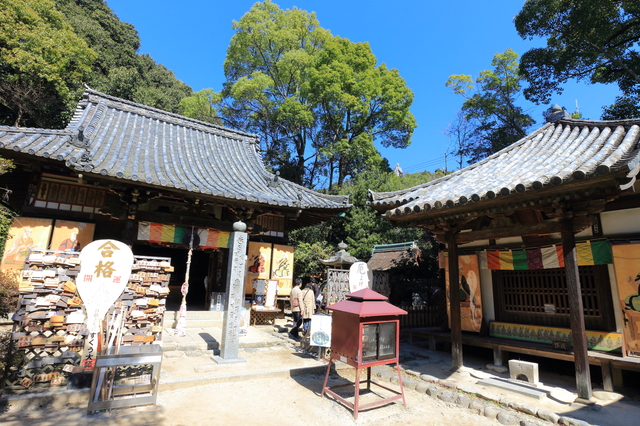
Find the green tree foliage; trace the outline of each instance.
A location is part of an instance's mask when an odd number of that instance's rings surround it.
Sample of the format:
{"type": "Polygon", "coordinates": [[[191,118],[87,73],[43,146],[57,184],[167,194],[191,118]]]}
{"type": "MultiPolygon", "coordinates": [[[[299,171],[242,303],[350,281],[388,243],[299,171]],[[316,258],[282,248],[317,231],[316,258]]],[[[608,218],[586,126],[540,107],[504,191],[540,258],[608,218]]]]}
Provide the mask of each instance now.
{"type": "Polygon", "coordinates": [[[361,172],[333,192],[344,195],[351,194],[350,202],[354,205],[344,215],[322,224],[294,231],[290,235],[290,242],[295,248],[304,243],[309,244],[325,242],[332,248],[332,254],[337,250],[337,245],[342,241],[348,244],[347,251],[355,257],[365,261],[369,259],[374,245],[397,243],[422,239],[426,231],[413,227],[393,227],[389,221],[376,215],[375,211],[366,205],[368,189],[378,192],[394,191],[415,186],[444,175],[442,172],[434,173],[426,172],[397,176],[389,171],[374,171],[361,172]]]}
{"type": "Polygon", "coordinates": [[[178,112],[181,98],[194,95],[191,88],[177,79],[173,73],[147,55],[137,53],[140,43],[139,37],[133,25],[121,22],[103,0],[3,0],[0,4],[0,124],[51,128],[64,127],[69,120],[85,84],[102,92],[172,112],[178,112]]]}
{"type": "Polygon", "coordinates": [[[312,243],[306,242],[301,242],[295,246],[294,253],[294,277],[317,276],[323,276],[326,270],[326,266],[321,261],[329,258],[335,253],[336,249],[324,241],[317,241],[312,243]]]}
{"type": "Polygon", "coordinates": [[[4,124],[43,127],[64,125],[70,117],[69,113],[77,101],[76,94],[91,71],[91,65],[96,57],[96,52],[89,48],[86,42],[78,37],[51,0],[3,0],[0,4],[0,118],[4,124]]]}
{"type": "Polygon", "coordinates": [[[215,106],[220,102],[221,98],[219,94],[208,88],[200,91],[191,96],[183,98],[179,103],[180,113],[185,116],[218,125],[222,125],[222,121],[218,115],[215,106]]]}
{"type": "Polygon", "coordinates": [[[605,108],[603,118],[625,118],[640,117],[640,53],[638,49],[640,38],[640,3],[636,0],[527,0],[515,19],[515,26],[521,37],[532,39],[539,37],[546,38],[546,47],[530,49],[522,57],[520,66],[522,74],[530,85],[524,92],[527,99],[537,103],[549,103],[553,93],[561,93],[563,84],[572,79],[594,83],[617,83],[622,93],[615,104],[605,108]]]}
{"type": "Polygon", "coordinates": [[[366,205],[368,189],[378,192],[394,191],[419,185],[446,175],[443,171],[417,173],[397,176],[391,171],[365,171],[346,181],[341,188],[333,191],[342,194],[350,194],[353,207],[342,216],[325,223],[294,231],[289,236],[290,243],[295,247],[294,270],[297,276],[312,275],[324,275],[327,267],[318,260],[330,258],[337,250],[337,246],[342,240],[348,245],[347,250],[351,255],[366,262],[371,256],[374,245],[399,243],[417,240],[421,255],[417,262],[410,262],[408,258],[395,264],[391,285],[392,289],[391,297],[394,304],[410,303],[413,293],[418,293],[428,304],[436,301],[440,285],[438,277],[437,254],[439,245],[428,230],[415,227],[393,227],[389,221],[376,215],[375,211],[366,205]]]}
{"type": "Polygon", "coordinates": [[[120,21],[104,0],[56,0],[57,7],[62,12],[77,34],[99,54],[93,64],[93,72],[86,81],[90,87],[108,94],[175,113],[181,112],[179,105],[182,98],[194,95],[191,88],[176,78],[172,71],[157,63],[148,54],[138,54],[140,39],[133,25],[120,21]]]}
{"type": "MultiPolygon", "coordinates": [[[[11,273],[11,271],[0,271],[0,319],[8,319],[10,313],[15,312],[18,299],[18,281],[16,275],[11,273]]],[[[7,366],[15,365],[16,361],[15,355],[11,353],[11,330],[0,330],[0,379],[4,379],[4,374],[2,374],[7,366]]],[[[0,228],[4,227],[5,217],[0,215],[0,228]]]]}
{"type": "Polygon", "coordinates": [[[312,187],[324,176],[330,186],[344,182],[347,178],[367,168],[380,167],[383,162],[373,143],[376,139],[385,146],[405,147],[409,144],[415,121],[409,110],[413,96],[396,70],[388,70],[384,64],[378,66],[368,44],[351,42],[331,35],[329,31],[320,27],[315,14],[295,8],[284,11],[270,0],[255,4],[233,27],[235,32],[226,54],[222,117],[230,126],[261,135],[266,164],[279,171],[284,178],[312,187]]]}
{"type": "Polygon", "coordinates": [[[378,216],[375,211],[366,205],[368,191],[385,192],[394,191],[415,186],[432,179],[430,173],[426,172],[409,175],[397,176],[393,173],[372,171],[361,173],[344,185],[339,192],[343,194],[351,194],[350,200],[354,205],[346,214],[344,226],[344,240],[349,246],[349,252],[354,256],[360,259],[369,260],[374,245],[397,243],[420,239],[425,232],[423,229],[412,227],[395,227],[387,220],[378,216]]]}
{"type": "Polygon", "coordinates": [[[401,148],[408,146],[416,122],[410,110],[414,95],[395,69],[389,70],[384,63],[376,67],[376,59],[367,43],[352,43],[348,39],[334,37],[328,40],[316,56],[313,66],[309,70],[303,87],[311,93],[310,98],[318,119],[318,134],[314,142],[319,151],[319,157],[328,168],[329,187],[333,187],[335,175],[339,186],[348,177],[363,171],[379,168],[382,160],[374,145],[374,139],[378,139],[383,146],[401,148]]]}
{"type": "Polygon", "coordinates": [[[466,120],[470,122],[473,129],[466,145],[461,147],[459,154],[469,158],[471,162],[476,162],[504,148],[527,135],[529,129],[535,122],[531,116],[524,113],[523,109],[516,104],[522,89],[520,84],[522,79],[519,73],[518,56],[513,50],[508,49],[503,53],[496,53],[492,61],[493,70],[483,70],[474,81],[471,75],[451,75],[445,84],[456,94],[463,96],[465,100],[461,109],[466,120]]]}

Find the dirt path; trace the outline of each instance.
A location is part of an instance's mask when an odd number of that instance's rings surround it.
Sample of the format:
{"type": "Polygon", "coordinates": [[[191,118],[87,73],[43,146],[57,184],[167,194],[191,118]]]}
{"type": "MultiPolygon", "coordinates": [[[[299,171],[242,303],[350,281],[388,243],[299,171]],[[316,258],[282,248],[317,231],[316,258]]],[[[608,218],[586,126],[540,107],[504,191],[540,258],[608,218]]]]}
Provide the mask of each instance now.
{"type": "MultiPolygon", "coordinates": [[[[417,425],[426,426],[446,425],[469,426],[495,426],[499,423],[465,409],[449,405],[435,398],[410,390],[406,390],[407,410],[398,402],[360,412],[358,420],[354,421],[351,411],[326,396],[320,398],[323,376],[310,374],[283,379],[264,379],[235,383],[222,383],[161,392],[156,406],[121,410],[87,416],[85,410],[60,407],[43,407],[15,412],[11,410],[0,415],[0,422],[5,426],[21,426],[32,422],[40,426],[79,425],[140,425],[189,426],[204,424],[233,424],[295,426],[301,425],[310,426],[356,425],[385,426],[417,425]]],[[[365,402],[374,400],[374,394],[366,393],[362,396],[365,402]]],[[[341,380],[334,377],[329,385],[335,385],[334,380],[341,380]]]]}

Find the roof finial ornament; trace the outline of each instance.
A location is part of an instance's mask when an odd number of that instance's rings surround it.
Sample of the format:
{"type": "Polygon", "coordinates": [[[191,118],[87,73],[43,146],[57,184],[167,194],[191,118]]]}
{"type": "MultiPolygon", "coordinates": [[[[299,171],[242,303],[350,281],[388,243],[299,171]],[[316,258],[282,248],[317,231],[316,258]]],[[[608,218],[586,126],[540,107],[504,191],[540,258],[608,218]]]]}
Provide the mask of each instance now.
{"type": "Polygon", "coordinates": [[[88,138],[85,137],[84,130],[85,130],[83,126],[79,126],[77,129],[78,133],[77,134],[73,136],[71,143],[75,146],[80,147],[86,147],[88,144],[88,138]]]}
{"type": "Polygon", "coordinates": [[[267,182],[268,186],[273,187],[279,186],[278,185],[279,178],[280,172],[278,171],[276,171],[272,178],[272,179],[267,182]]]}
{"type": "Polygon", "coordinates": [[[563,119],[570,119],[571,115],[562,107],[556,104],[555,105],[546,110],[543,114],[547,122],[556,122],[563,119]]]}

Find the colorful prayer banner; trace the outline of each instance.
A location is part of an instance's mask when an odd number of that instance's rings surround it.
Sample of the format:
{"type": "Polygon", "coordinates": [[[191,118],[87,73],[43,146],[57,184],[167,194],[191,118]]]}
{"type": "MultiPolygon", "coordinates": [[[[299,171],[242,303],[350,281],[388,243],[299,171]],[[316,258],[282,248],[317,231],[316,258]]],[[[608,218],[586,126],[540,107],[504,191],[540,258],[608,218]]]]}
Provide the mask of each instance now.
{"type": "MultiPolygon", "coordinates": [[[[564,267],[564,257],[562,245],[556,245],[548,247],[512,250],[485,250],[487,269],[498,270],[529,270],[559,268],[564,267]]],[[[580,266],[609,264],[613,263],[612,251],[609,240],[602,240],[598,241],[587,241],[576,243],[576,249],[578,264],[580,266]]],[[[480,262],[483,267],[484,262],[480,262]]]]}
{"type": "MultiPolygon", "coordinates": [[[[137,239],[143,241],[147,241],[159,243],[167,243],[182,244],[185,236],[191,227],[178,226],[167,224],[144,222],[138,222],[138,228],[137,239]]],[[[197,233],[200,238],[200,248],[229,248],[229,241],[230,233],[217,230],[198,228],[197,233]]]]}

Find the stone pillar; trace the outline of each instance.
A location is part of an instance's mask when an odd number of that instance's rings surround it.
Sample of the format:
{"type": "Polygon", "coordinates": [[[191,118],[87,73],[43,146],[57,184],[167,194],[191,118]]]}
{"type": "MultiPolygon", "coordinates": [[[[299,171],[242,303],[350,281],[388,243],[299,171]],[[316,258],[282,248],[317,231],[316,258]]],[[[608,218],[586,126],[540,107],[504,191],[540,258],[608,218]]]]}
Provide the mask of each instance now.
{"type": "Polygon", "coordinates": [[[230,237],[230,252],[228,266],[226,289],[227,296],[225,304],[221,344],[220,349],[220,355],[212,357],[214,361],[220,364],[225,363],[234,363],[245,362],[247,360],[238,356],[239,345],[240,311],[244,303],[244,289],[246,265],[246,255],[248,235],[245,233],[246,225],[242,222],[236,222],[233,226],[233,231],[230,237]]]}

